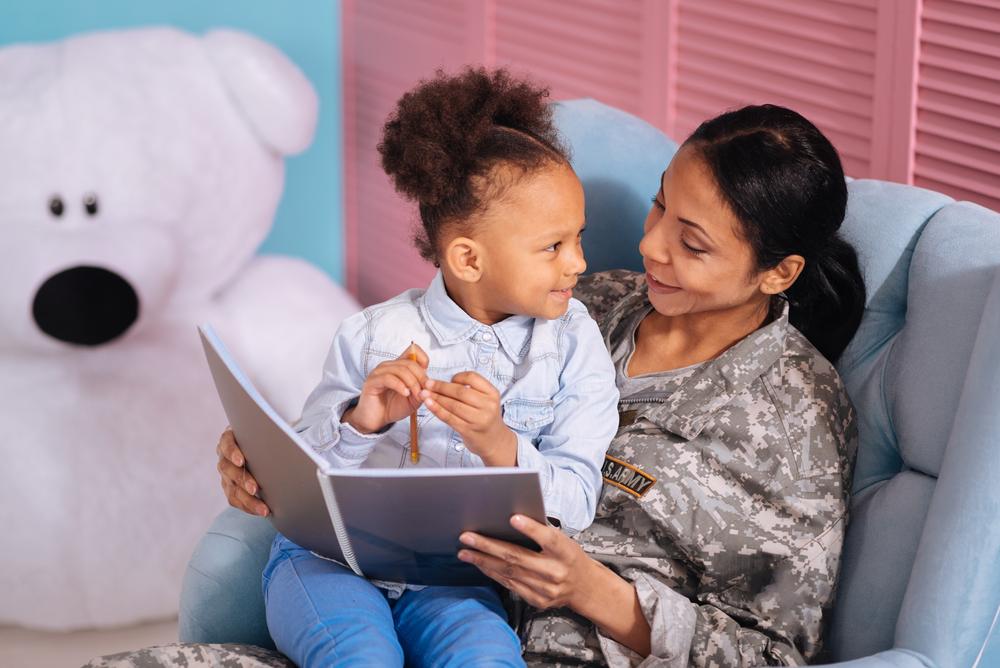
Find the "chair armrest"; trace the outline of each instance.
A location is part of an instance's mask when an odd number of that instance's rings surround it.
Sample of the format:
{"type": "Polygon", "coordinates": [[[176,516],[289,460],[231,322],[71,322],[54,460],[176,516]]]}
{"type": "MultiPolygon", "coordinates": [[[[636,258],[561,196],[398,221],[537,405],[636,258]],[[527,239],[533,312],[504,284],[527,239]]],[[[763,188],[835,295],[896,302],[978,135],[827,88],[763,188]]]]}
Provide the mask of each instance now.
{"type": "Polygon", "coordinates": [[[268,520],[230,508],[220,513],[196,547],[187,567],[182,586],[179,617],[179,640],[185,643],[230,643],[251,644],[270,649],[275,648],[267,629],[261,585],[261,574],[268,558],[275,531],[268,520]]]}
{"type": "Polygon", "coordinates": [[[858,659],[830,664],[823,664],[816,667],[819,668],[938,668],[927,657],[907,650],[893,649],[858,659]]]}

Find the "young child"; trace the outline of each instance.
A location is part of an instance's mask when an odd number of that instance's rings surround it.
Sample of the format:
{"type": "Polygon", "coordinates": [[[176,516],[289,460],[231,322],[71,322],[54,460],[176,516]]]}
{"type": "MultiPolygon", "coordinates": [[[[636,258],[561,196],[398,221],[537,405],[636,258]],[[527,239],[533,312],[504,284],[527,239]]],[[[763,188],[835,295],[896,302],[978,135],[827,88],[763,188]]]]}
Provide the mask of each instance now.
{"type": "MultiPolygon", "coordinates": [[[[336,334],[318,386],[308,398],[298,430],[329,461],[338,467],[434,467],[515,466],[538,470],[547,516],[569,534],[591,524],[601,487],[601,465],[618,423],[614,370],[597,326],[571,292],[585,265],[580,240],[585,221],[583,189],[557,139],[546,100],[547,92],[498,70],[468,69],[456,76],[437,75],[404,95],[385,126],[380,151],[383,167],[400,192],[418,204],[423,228],[416,241],[422,255],[440,269],[426,290],[413,289],[345,320],[336,334]],[[419,427],[419,461],[411,461],[408,418],[416,410],[419,427]]],[[[278,648],[298,665],[406,665],[522,665],[519,641],[508,625],[497,591],[489,587],[422,587],[367,581],[340,564],[316,556],[278,534],[264,576],[267,623],[278,648]]]]}

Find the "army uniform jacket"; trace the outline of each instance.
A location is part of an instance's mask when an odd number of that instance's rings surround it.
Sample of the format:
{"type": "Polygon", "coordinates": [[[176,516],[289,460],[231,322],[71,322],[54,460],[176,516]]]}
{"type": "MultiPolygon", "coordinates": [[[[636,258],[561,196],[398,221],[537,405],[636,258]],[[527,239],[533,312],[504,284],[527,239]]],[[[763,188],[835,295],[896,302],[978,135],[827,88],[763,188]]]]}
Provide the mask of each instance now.
{"type": "MultiPolygon", "coordinates": [[[[786,310],[716,358],[680,374],[665,373],[632,397],[622,394],[619,428],[603,466],[604,485],[594,525],[576,537],[587,553],[635,585],[639,602],[651,629],[651,656],[642,657],[607,637],[586,620],[565,609],[530,610],[519,625],[527,663],[544,665],[703,666],[802,665],[819,651],[825,613],[832,602],[846,520],[850,477],[857,436],[853,410],[835,368],[788,322],[786,310]]],[[[650,311],[643,275],[615,270],[581,279],[576,292],[598,322],[617,366],[631,347],[636,326],[650,311]]]]}

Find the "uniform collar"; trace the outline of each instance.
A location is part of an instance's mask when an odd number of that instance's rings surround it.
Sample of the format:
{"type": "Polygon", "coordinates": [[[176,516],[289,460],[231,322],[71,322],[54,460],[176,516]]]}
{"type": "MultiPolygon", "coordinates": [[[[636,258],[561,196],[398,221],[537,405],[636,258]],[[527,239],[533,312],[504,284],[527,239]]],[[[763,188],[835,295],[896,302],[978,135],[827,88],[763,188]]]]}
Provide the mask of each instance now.
{"type": "Polygon", "coordinates": [[[661,404],[657,404],[644,412],[644,416],[662,428],[687,440],[695,439],[717,412],[731,402],[755,380],[767,372],[784,353],[786,337],[790,326],[788,319],[788,306],[785,302],[780,316],[770,323],[750,334],[716,358],[705,363],[661,404]]]}
{"type": "Polygon", "coordinates": [[[535,318],[523,315],[513,315],[491,326],[482,323],[469,316],[448,294],[444,284],[442,272],[438,271],[419,302],[419,310],[432,333],[442,347],[471,339],[482,340],[482,335],[488,333],[493,335],[508,356],[516,362],[520,362],[526,353],[535,318]]]}

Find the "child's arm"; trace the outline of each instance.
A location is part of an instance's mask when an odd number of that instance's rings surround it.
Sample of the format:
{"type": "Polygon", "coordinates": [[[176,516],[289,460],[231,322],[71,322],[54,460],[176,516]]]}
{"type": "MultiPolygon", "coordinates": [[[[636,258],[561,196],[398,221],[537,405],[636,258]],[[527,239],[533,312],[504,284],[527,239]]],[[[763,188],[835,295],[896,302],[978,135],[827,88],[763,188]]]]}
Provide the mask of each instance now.
{"type": "Polygon", "coordinates": [[[469,450],[480,456],[487,465],[538,469],[547,514],[560,522],[562,528],[571,534],[586,528],[593,520],[602,482],[601,470],[606,451],[617,430],[618,418],[614,369],[596,323],[581,310],[573,315],[563,339],[562,368],[559,390],[553,398],[554,421],[542,430],[535,444],[526,436],[511,430],[503,421],[500,408],[500,395],[489,382],[474,372],[464,372],[455,376],[451,382],[431,381],[422,395],[433,414],[458,432],[469,450]]]}
{"type": "Polygon", "coordinates": [[[584,313],[574,314],[561,343],[565,346],[559,388],[554,398],[554,421],[542,430],[535,444],[522,435],[518,435],[518,466],[539,469],[547,514],[559,520],[564,531],[572,535],[588,527],[593,521],[603,482],[602,469],[606,452],[618,429],[618,392],[615,381],[615,371],[597,324],[584,313]]]}
{"type": "Polygon", "coordinates": [[[345,320],[336,333],[324,366],[321,381],[307,399],[302,416],[296,427],[304,439],[336,468],[354,468],[360,466],[367,458],[387,426],[411,413],[419,406],[419,393],[426,378],[427,355],[417,347],[418,361],[407,360],[405,350],[400,359],[383,362],[369,372],[361,366],[365,332],[367,327],[366,314],[362,312],[345,320]]]}

